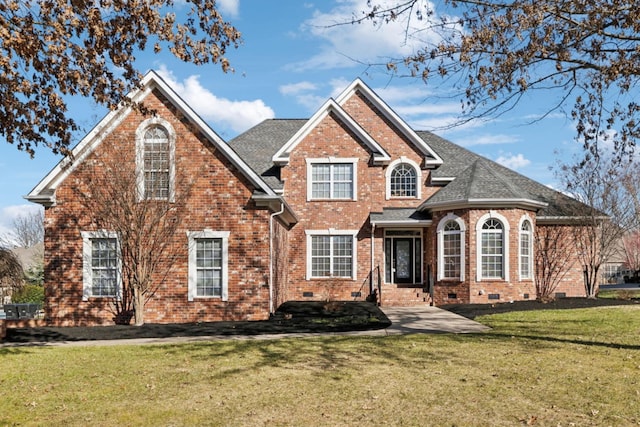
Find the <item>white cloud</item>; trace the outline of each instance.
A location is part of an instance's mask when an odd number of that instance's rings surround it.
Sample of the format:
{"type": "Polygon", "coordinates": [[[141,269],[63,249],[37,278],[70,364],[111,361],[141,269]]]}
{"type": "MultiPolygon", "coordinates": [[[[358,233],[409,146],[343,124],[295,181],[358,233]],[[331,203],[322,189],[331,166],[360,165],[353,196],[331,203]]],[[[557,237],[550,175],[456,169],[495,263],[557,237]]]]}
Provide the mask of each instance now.
{"type": "MultiPolygon", "coordinates": [[[[324,41],[319,53],[304,61],[289,65],[293,69],[299,71],[314,69],[326,69],[356,66],[360,63],[386,63],[391,58],[398,58],[411,54],[421,47],[438,42],[439,36],[434,32],[426,29],[429,23],[440,18],[432,15],[429,19],[417,20],[414,13],[406,13],[394,21],[378,26],[369,21],[358,24],[349,24],[353,19],[362,16],[362,12],[368,10],[367,0],[342,0],[329,12],[315,11],[312,18],[306,21],[301,27],[301,31],[324,41]]],[[[418,7],[434,8],[428,0],[418,2],[418,7]]],[[[383,7],[388,7],[395,3],[379,1],[383,7]]]]}
{"type": "Polygon", "coordinates": [[[532,162],[525,158],[522,154],[518,154],[514,155],[510,153],[508,153],[499,156],[496,160],[496,162],[510,169],[515,170],[528,166],[532,162]]]}
{"type": "Polygon", "coordinates": [[[295,98],[295,102],[304,107],[308,112],[313,113],[330,97],[336,98],[351,82],[343,78],[335,78],[328,81],[329,90],[327,95],[324,89],[328,84],[320,85],[307,81],[283,85],[279,87],[280,93],[285,96],[291,96],[295,98]]]}
{"type": "Polygon", "coordinates": [[[317,90],[317,85],[311,82],[303,81],[303,82],[288,84],[280,86],[279,89],[280,93],[284,95],[297,95],[303,92],[313,91],[317,90]]]}
{"type": "Polygon", "coordinates": [[[218,126],[229,128],[235,132],[242,132],[266,119],[275,117],[274,111],[261,100],[245,101],[237,101],[218,97],[201,85],[197,75],[188,76],[183,82],[179,82],[172,73],[164,65],[159,68],[159,73],[168,84],[202,117],[218,126]]]}
{"type": "Polygon", "coordinates": [[[219,0],[215,3],[226,20],[228,14],[232,18],[238,17],[239,13],[239,6],[240,0],[219,0]]]}
{"type": "Polygon", "coordinates": [[[502,134],[487,134],[483,135],[475,135],[471,137],[464,138],[457,140],[458,145],[465,147],[475,146],[480,145],[489,145],[506,144],[510,144],[518,142],[520,138],[514,135],[502,134]]]}

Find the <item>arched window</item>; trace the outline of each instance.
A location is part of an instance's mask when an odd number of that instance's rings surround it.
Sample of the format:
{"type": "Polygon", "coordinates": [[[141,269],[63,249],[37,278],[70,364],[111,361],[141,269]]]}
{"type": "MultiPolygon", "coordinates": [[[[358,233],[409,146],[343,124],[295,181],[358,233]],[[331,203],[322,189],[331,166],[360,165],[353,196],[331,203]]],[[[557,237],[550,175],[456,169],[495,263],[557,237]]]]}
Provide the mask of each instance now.
{"type": "Polygon", "coordinates": [[[477,238],[477,281],[496,279],[500,279],[509,280],[509,247],[508,243],[509,227],[508,220],[503,216],[493,211],[480,218],[476,226],[477,238]]]}
{"type": "Polygon", "coordinates": [[[520,279],[532,279],[532,262],[533,258],[532,253],[532,227],[531,223],[528,219],[524,219],[521,223],[520,230],[520,250],[519,254],[520,260],[519,264],[520,266],[520,279]]]}
{"type": "Polygon", "coordinates": [[[421,174],[419,166],[411,160],[403,156],[389,165],[386,172],[387,184],[386,199],[396,198],[420,198],[420,188],[421,174]]]}
{"type": "Polygon", "coordinates": [[[416,173],[414,168],[407,164],[401,163],[393,169],[391,176],[391,197],[416,197],[416,173]]]}
{"type": "Polygon", "coordinates": [[[173,200],[174,154],[173,156],[175,136],[172,128],[168,122],[158,118],[153,118],[147,120],[140,125],[137,132],[137,163],[139,192],[141,199],[152,199],[173,200]]]}
{"type": "Polygon", "coordinates": [[[449,214],[439,222],[437,230],[438,240],[438,280],[464,280],[464,264],[465,260],[464,255],[465,229],[464,222],[458,217],[452,214],[449,214]]]}
{"type": "Polygon", "coordinates": [[[146,130],[143,138],[144,148],[144,186],[145,190],[144,197],[148,199],[168,199],[170,190],[169,181],[170,171],[169,164],[169,140],[167,131],[161,127],[157,126],[153,126],[146,130]]]}

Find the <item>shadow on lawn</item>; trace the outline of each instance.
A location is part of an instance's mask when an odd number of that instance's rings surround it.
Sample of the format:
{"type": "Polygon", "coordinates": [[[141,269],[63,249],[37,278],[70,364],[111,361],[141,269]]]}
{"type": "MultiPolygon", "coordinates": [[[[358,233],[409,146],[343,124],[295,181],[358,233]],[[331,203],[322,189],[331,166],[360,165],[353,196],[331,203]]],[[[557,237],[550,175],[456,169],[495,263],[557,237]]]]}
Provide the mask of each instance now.
{"type": "Polygon", "coordinates": [[[227,336],[299,333],[326,333],[383,329],[389,327],[391,323],[384,313],[374,304],[367,302],[346,301],[322,302],[303,302],[291,301],[281,305],[271,319],[263,321],[236,321],[176,324],[146,324],[140,327],[121,325],[86,327],[48,327],[8,329],[4,343],[42,343],[72,341],[112,340],[146,338],[159,338],[199,336],[227,336]]]}

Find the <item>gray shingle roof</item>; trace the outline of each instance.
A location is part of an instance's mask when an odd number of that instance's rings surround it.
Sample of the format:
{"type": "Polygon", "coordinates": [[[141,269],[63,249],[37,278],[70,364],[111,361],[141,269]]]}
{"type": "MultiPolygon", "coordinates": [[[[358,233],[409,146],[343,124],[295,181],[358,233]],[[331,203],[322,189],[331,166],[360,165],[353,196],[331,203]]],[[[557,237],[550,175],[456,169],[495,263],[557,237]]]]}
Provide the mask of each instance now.
{"type": "MultiPolygon", "coordinates": [[[[483,164],[491,171],[491,175],[481,174],[473,184],[475,186],[486,186],[493,189],[498,195],[514,191],[522,197],[538,201],[549,205],[538,212],[539,216],[555,217],[572,216],[579,212],[584,212],[584,205],[578,201],[514,171],[433,134],[426,131],[420,131],[416,133],[431,146],[443,159],[443,165],[432,172],[432,179],[456,177],[456,180],[449,184],[427,201],[429,202],[440,194],[441,199],[448,193],[439,194],[459,179],[463,178],[458,185],[463,188],[463,184],[470,185],[469,180],[464,180],[465,172],[470,173],[469,169],[476,160],[481,159],[483,164]],[[506,182],[510,184],[509,189],[496,189],[496,182],[506,182]]],[[[481,188],[476,187],[476,191],[470,188],[469,192],[482,192],[481,188]]]]}
{"type": "Polygon", "coordinates": [[[372,212],[370,215],[370,219],[372,223],[406,223],[408,224],[418,222],[425,222],[431,220],[431,216],[424,212],[417,211],[413,208],[383,208],[383,212],[372,212]]]}
{"type": "MultiPolygon", "coordinates": [[[[432,180],[455,178],[425,202],[423,206],[428,209],[432,205],[472,199],[479,200],[529,200],[548,204],[538,212],[538,216],[556,217],[571,216],[583,209],[583,205],[578,201],[453,143],[430,132],[417,130],[417,134],[443,159],[443,165],[431,171],[432,180]]],[[[306,119],[268,119],[228,142],[232,149],[275,190],[281,190],[283,186],[280,180],[279,168],[272,163],[273,155],[306,123],[306,119]]],[[[385,219],[393,214],[384,210],[385,219]]]]}
{"type": "Polygon", "coordinates": [[[274,165],[272,161],[273,155],[306,123],[307,119],[269,119],[264,121],[228,142],[231,148],[257,173],[275,190],[281,190],[283,186],[280,180],[279,168],[274,165]]]}

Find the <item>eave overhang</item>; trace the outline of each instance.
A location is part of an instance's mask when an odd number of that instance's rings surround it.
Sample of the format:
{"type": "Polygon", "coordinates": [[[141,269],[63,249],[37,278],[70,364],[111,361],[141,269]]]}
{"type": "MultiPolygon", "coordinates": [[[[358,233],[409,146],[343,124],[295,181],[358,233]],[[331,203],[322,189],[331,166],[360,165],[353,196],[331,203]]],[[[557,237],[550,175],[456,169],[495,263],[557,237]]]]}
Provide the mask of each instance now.
{"type": "Polygon", "coordinates": [[[257,207],[267,208],[272,212],[278,212],[283,210],[279,217],[287,227],[297,223],[298,219],[290,206],[286,202],[283,197],[275,195],[269,195],[261,193],[255,193],[251,196],[257,207]]]}
{"type": "Polygon", "coordinates": [[[461,199],[459,200],[447,201],[431,203],[427,200],[420,205],[416,210],[423,211],[439,211],[451,209],[465,209],[496,208],[520,208],[530,210],[538,210],[547,207],[547,203],[529,199],[461,199]]]}

